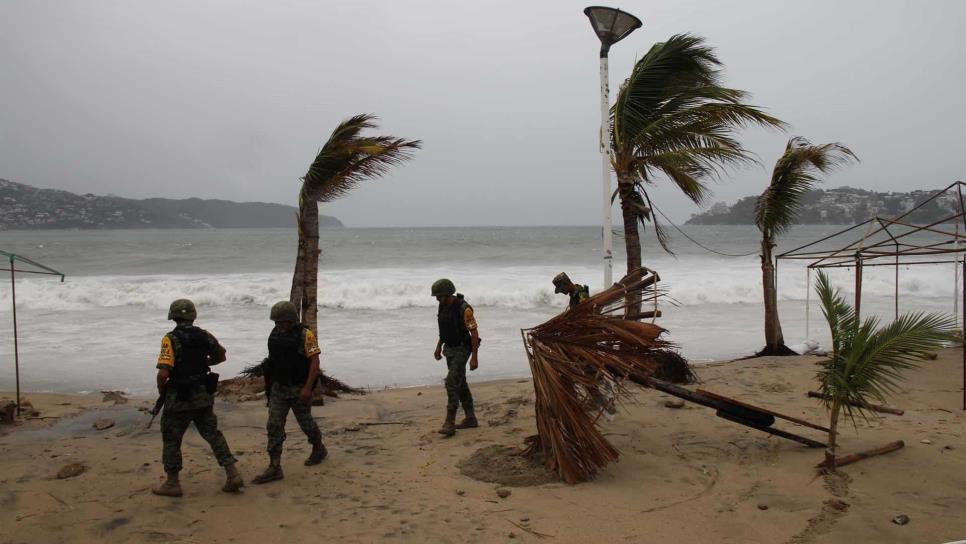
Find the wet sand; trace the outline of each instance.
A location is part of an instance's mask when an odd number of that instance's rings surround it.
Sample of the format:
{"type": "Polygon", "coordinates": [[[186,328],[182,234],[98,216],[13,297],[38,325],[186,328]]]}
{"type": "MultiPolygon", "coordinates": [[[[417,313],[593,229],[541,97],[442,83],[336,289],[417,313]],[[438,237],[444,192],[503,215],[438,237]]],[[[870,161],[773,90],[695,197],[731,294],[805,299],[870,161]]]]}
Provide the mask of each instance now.
{"type": "MultiPolygon", "coordinates": [[[[665,408],[666,394],[638,389],[604,430],[623,455],[594,481],[574,486],[543,480],[541,471],[506,455],[534,433],[533,392],[529,379],[473,384],[482,426],[445,439],[438,435],[446,393],[439,386],[374,392],[365,396],[344,396],[312,411],[326,434],[330,457],[316,468],[301,465],[310,448],[290,416],[284,460],[285,480],[261,486],[247,485],[239,495],[222,494],[223,473],[196,432],[189,429],[184,443],[183,499],[156,497],[148,489],[161,479],[159,424],[145,432],[147,398],[112,407],[98,396],[26,395],[47,419],[30,419],[15,427],[0,426],[0,542],[508,542],[697,542],[786,543],[943,542],[966,538],[966,443],[963,430],[961,350],[952,348],[909,375],[903,391],[889,403],[906,411],[904,416],[885,415],[842,433],[842,454],[864,450],[902,438],[905,449],[842,468],[840,477],[818,477],[815,467],[824,453],[716,418],[710,409],[690,404],[681,409],[665,408]],[[56,479],[56,472],[69,463],[82,463],[86,470],[73,478],[56,479]],[[115,426],[96,431],[94,421],[111,418],[115,426]],[[901,513],[911,518],[906,526],[891,523],[901,513]],[[496,493],[501,486],[511,492],[504,498],[496,493]],[[507,481],[506,486],[474,478],[507,481]]],[[[822,407],[804,393],[815,386],[816,356],[744,360],[698,367],[701,387],[822,424],[827,420],[822,407]]],[[[215,410],[247,481],[265,467],[264,402],[218,403],[215,410]]],[[[791,425],[782,428],[821,440],[819,432],[791,425]]]]}

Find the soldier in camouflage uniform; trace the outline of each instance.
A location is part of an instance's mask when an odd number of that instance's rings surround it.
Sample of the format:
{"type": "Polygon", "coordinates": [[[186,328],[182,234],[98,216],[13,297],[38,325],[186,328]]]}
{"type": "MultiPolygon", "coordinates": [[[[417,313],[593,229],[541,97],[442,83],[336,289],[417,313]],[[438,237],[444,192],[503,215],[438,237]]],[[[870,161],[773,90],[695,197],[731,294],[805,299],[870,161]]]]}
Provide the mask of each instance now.
{"type": "Polygon", "coordinates": [[[589,298],[589,287],[585,285],[574,284],[566,273],[562,272],[554,277],[553,282],[555,289],[555,294],[563,293],[569,295],[569,308],[575,307],[580,303],[589,298]]]}
{"type": "Polygon", "coordinates": [[[193,303],[186,299],[178,299],[171,304],[167,319],[175,321],[177,327],[163,337],[161,350],[157,363],[157,384],[159,391],[165,398],[160,424],[163,442],[162,461],[167,478],[163,484],[152,489],[154,494],[175,497],[183,495],[178,475],[182,468],[181,442],[187,429],[193,421],[199,433],[209,444],[219,464],[226,470],[226,481],[221,490],[235,493],[245,484],[236,466],[236,462],[222,433],[218,428],[217,418],[213,411],[214,394],[217,383],[217,374],[211,374],[209,368],[226,360],[226,351],[212,334],[192,324],[198,315],[193,303]]]}
{"type": "Polygon", "coordinates": [[[284,441],[286,437],[285,426],[289,409],[293,412],[301,429],[306,435],[313,449],[303,464],[307,466],[319,464],[327,455],[320,430],[311,413],[311,396],[319,375],[319,355],[321,351],[312,331],[300,323],[295,305],[283,300],[272,307],[269,318],[276,323],[268,339],[269,358],[263,364],[267,395],[269,399],[269,412],[267,425],[269,466],[263,473],[253,479],[253,483],[260,484],[283,479],[284,475],[280,464],[284,441]]]}
{"type": "Polygon", "coordinates": [[[431,293],[439,302],[438,315],[439,337],[433,357],[438,361],[445,355],[447,362],[448,371],[445,381],[448,402],[445,422],[438,432],[447,437],[453,436],[457,429],[474,428],[479,426],[475,415],[472,395],[466,379],[466,364],[469,359],[470,371],[477,369],[479,339],[477,325],[472,308],[465,300],[462,294],[457,294],[453,283],[445,278],[437,281],[432,285],[431,293]],[[462,404],[465,416],[459,424],[455,423],[456,414],[462,404]]]}

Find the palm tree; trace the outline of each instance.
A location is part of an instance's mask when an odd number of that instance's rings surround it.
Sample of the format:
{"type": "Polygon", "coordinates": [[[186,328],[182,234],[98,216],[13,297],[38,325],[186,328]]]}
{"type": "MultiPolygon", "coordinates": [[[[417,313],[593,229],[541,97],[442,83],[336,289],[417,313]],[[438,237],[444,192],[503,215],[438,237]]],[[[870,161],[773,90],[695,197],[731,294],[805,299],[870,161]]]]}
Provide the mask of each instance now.
{"type": "Polygon", "coordinates": [[[761,261],[765,315],[765,347],[756,355],[790,355],[794,354],[784,343],[777,307],[777,294],[773,250],[776,238],[787,230],[795,221],[799,213],[802,199],[819,180],[818,174],[825,174],[858,159],[850,149],[839,143],[814,145],[803,137],[794,137],[788,140],[785,152],[776,162],[770,184],[758,198],[755,211],[755,224],[762,233],[761,250],[761,261]]]}
{"type": "Polygon", "coordinates": [[[400,164],[412,157],[412,151],[421,147],[420,140],[407,140],[390,136],[361,136],[363,130],[377,128],[376,118],[368,113],[351,117],[338,125],[317,155],[303,178],[299,196],[298,227],[299,238],[297,259],[293,276],[290,299],[300,310],[302,322],[313,330],[317,330],[317,297],[319,246],[319,202],[330,202],[348,194],[359,181],[381,177],[393,166],[400,164]]]}
{"type": "Polygon", "coordinates": [[[864,408],[873,401],[886,402],[885,396],[896,391],[903,371],[917,367],[919,362],[956,337],[956,320],[948,315],[915,313],[903,315],[890,324],[880,328],[878,317],[869,317],[860,323],[853,309],[837,289],[831,289],[827,275],[819,271],[816,289],[833,338],[831,358],[824,363],[818,375],[823,402],[830,414],[829,437],[824,466],[834,472],[836,464],[837,428],[839,415],[844,410],[855,426],[855,413],[866,416],[864,408]]]}
{"type": "MultiPolygon", "coordinates": [[[[727,167],[754,161],[753,156],[733,137],[736,129],[747,126],[784,127],[783,122],[744,102],[748,95],[743,91],[722,86],[721,63],[703,38],[681,33],[653,46],[635,65],[631,74],[621,87],[611,112],[613,163],[618,183],[617,193],[621,203],[628,273],[641,267],[641,245],[637,223],[653,222],[659,243],[666,251],[670,252],[665,234],[658,223],[646,186],[655,183],[657,176],[663,174],[691,200],[700,204],[707,195],[707,181],[717,177],[727,167]]],[[[629,301],[626,315],[639,313],[639,302],[629,301]]]]}

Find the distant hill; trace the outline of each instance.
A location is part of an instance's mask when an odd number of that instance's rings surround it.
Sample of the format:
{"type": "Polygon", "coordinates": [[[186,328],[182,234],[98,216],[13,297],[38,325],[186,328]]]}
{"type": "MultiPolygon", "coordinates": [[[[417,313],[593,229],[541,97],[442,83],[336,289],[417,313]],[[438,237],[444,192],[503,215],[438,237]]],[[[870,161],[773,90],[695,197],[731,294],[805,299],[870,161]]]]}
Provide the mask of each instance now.
{"type": "MultiPolygon", "coordinates": [[[[936,191],[919,190],[908,192],[895,192],[883,193],[847,187],[827,190],[815,189],[805,195],[797,224],[856,224],[875,216],[890,217],[898,216],[930,198],[936,191]]],[[[754,211],[758,195],[743,198],[730,206],[723,202],[716,203],[708,211],[698,214],[693,214],[686,224],[703,225],[754,225],[754,211]]],[[[934,200],[907,218],[910,222],[917,224],[929,224],[958,211],[959,202],[952,191],[934,200]]]]}
{"type": "MultiPolygon", "coordinates": [[[[149,198],[141,200],[89,194],[81,195],[62,190],[42,189],[23,184],[0,179],[0,230],[16,229],[119,229],[154,228],[249,228],[294,227],[296,207],[269,203],[240,203],[223,200],[149,198]]],[[[339,228],[343,226],[337,218],[320,215],[320,226],[324,228],[339,228]]]]}

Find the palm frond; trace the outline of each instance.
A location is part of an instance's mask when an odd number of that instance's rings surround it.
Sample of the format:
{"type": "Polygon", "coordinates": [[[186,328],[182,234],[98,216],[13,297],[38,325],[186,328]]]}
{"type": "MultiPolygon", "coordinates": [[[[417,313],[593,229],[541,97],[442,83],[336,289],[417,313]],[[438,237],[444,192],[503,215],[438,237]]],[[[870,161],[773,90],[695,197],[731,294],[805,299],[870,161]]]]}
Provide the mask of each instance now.
{"type": "Polygon", "coordinates": [[[367,137],[360,135],[364,130],[378,128],[375,117],[369,114],[362,114],[351,117],[339,124],[317,155],[303,178],[303,194],[310,199],[325,202],[329,202],[346,195],[359,181],[381,177],[393,166],[400,164],[411,158],[413,150],[421,148],[421,141],[385,136],[373,136],[367,137]]]}
{"type": "Polygon", "coordinates": [[[803,137],[793,137],[788,141],[785,152],[776,162],[769,186],[757,200],[755,212],[755,222],[759,229],[770,235],[779,235],[793,224],[799,212],[802,199],[820,180],[818,174],[827,174],[854,161],[858,161],[857,156],[847,147],[839,143],[833,143],[814,145],[803,137]]]}
{"type": "Polygon", "coordinates": [[[721,62],[703,38],[688,34],[678,34],[661,43],[655,44],[635,65],[628,79],[622,84],[610,116],[615,170],[619,178],[639,183],[653,183],[659,175],[668,178],[694,202],[701,203],[708,194],[707,182],[721,176],[726,169],[758,161],[733,135],[738,129],[749,126],[784,128],[782,121],[747,103],[748,93],[722,86],[721,62]]]}
{"type": "Polygon", "coordinates": [[[673,344],[659,337],[666,331],[655,325],[622,318],[628,295],[651,303],[664,296],[663,290],[655,288],[657,275],[643,267],[629,274],[611,287],[533,329],[522,331],[534,382],[537,435],[529,438],[528,454],[541,453],[547,467],[569,484],[591,479],[604,465],[617,459],[619,454],[596,426],[603,410],[602,401],[613,395],[618,400],[627,394],[624,384],[626,380],[645,385],[650,376],[685,383],[695,379],[686,361],[675,352],[673,344]]]}

